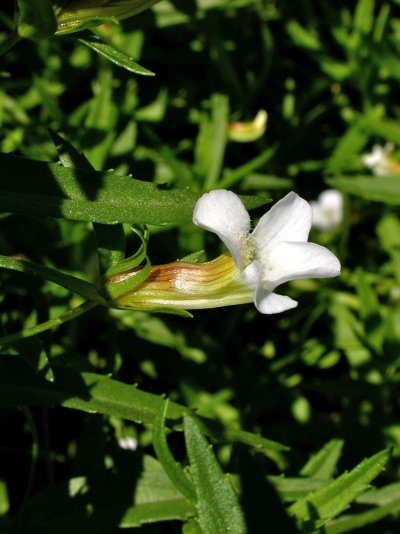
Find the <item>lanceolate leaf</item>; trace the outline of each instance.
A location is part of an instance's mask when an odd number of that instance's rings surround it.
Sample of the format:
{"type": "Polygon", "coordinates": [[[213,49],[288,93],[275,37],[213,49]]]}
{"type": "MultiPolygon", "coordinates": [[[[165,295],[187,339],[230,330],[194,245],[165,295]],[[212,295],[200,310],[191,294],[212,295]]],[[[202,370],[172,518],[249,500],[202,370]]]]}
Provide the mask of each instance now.
{"type": "Polygon", "coordinates": [[[223,473],[207,441],[202,434],[200,429],[193,418],[185,416],[185,440],[190,463],[190,467],[193,483],[196,489],[197,497],[196,507],[198,512],[200,526],[205,534],[227,533],[236,534],[242,534],[246,532],[244,520],[239,504],[237,495],[228,479],[223,473]]]}
{"type": "Polygon", "coordinates": [[[356,176],[354,177],[338,177],[327,180],[329,185],[342,191],[357,196],[366,200],[382,202],[392,205],[400,205],[400,181],[398,176],[380,176],[376,177],[368,176],[356,176]]]}
{"type": "Polygon", "coordinates": [[[289,512],[298,519],[300,523],[315,522],[317,527],[322,525],[330,519],[335,517],[349,506],[352,501],[366,490],[370,482],[384,469],[385,465],[389,458],[390,454],[388,450],[385,450],[367,459],[366,459],[357,466],[351,471],[342,475],[338,478],[306,497],[298,501],[289,508],[289,512]]]}
{"type": "MultiPolygon", "coordinates": [[[[162,190],[152,183],[135,180],[127,176],[121,177],[108,172],[100,172],[83,169],[64,168],[57,164],[31,160],[0,154],[0,165],[2,176],[0,187],[0,211],[18,213],[42,217],[62,218],[111,224],[122,223],[163,225],[169,223],[181,223],[191,221],[194,205],[198,196],[190,191],[180,189],[162,190]]],[[[259,197],[244,197],[243,201],[248,209],[254,208],[264,204],[265,200],[259,197]]]]}
{"type": "Polygon", "coordinates": [[[334,439],[329,442],[319,451],[314,455],[310,459],[300,472],[301,475],[318,479],[325,479],[333,476],[337,463],[340,457],[343,445],[343,440],[338,439],[334,439]]]}
{"type": "Polygon", "coordinates": [[[139,75],[148,76],[154,76],[155,74],[151,71],[145,68],[140,65],[127,55],[108,44],[104,42],[93,34],[92,36],[88,36],[79,39],[80,42],[106,58],[115,64],[129,71],[139,75]]]}
{"type": "Polygon", "coordinates": [[[174,458],[168,446],[165,425],[165,419],[169,403],[168,399],[161,408],[154,421],[153,430],[153,445],[158,458],[169,478],[176,488],[190,501],[195,502],[196,498],[196,494],[192,484],[185,474],[180,464],[174,458]]]}
{"type": "MultiPolygon", "coordinates": [[[[98,374],[79,371],[59,365],[53,365],[54,377],[53,384],[36,375],[24,362],[15,356],[0,356],[0,406],[10,406],[33,405],[50,406],[59,405],[92,413],[96,412],[146,424],[153,424],[157,414],[166,401],[160,396],[141,391],[134,386],[128,385],[98,374]]],[[[217,440],[242,442],[257,448],[261,451],[265,450],[284,451],[287,447],[251,433],[239,430],[226,428],[216,421],[210,419],[197,417],[198,424],[201,424],[203,432],[217,440]]],[[[166,419],[168,426],[175,426],[181,429],[182,419],[186,413],[190,413],[189,409],[176,403],[170,402],[168,408],[166,419]]]]}

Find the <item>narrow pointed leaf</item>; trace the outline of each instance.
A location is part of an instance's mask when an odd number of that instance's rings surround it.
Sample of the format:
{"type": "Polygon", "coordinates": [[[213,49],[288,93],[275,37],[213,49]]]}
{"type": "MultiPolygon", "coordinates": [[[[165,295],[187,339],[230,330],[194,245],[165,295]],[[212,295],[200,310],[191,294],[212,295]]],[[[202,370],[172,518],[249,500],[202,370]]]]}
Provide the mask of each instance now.
{"type": "Polygon", "coordinates": [[[301,475],[318,479],[322,479],[331,478],[333,475],[338,461],[340,457],[344,442],[339,439],[334,439],[329,442],[319,451],[314,455],[310,459],[300,472],[301,475]]]}
{"type": "Polygon", "coordinates": [[[400,181],[398,176],[380,176],[376,177],[368,176],[355,176],[353,177],[338,177],[327,180],[327,183],[331,186],[342,191],[356,196],[366,200],[382,202],[391,205],[400,205],[400,181]]]}
{"type": "Polygon", "coordinates": [[[186,416],[184,425],[186,446],[190,462],[191,473],[197,496],[197,503],[198,519],[200,526],[205,534],[225,533],[242,534],[246,532],[243,515],[238,501],[238,497],[228,479],[223,473],[207,441],[193,418],[186,416]]]}
{"type": "Polygon", "coordinates": [[[165,425],[165,420],[168,407],[169,401],[165,401],[165,402],[161,409],[156,415],[153,426],[153,445],[158,459],[161,463],[169,479],[180,492],[188,499],[194,503],[196,499],[196,494],[192,484],[185,474],[180,464],[174,458],[168,446],[165,425]]]}
{"type": "MultiPolygon", "coordinates": [[[[52,406],[57,405],[93,413],[99,413],[113,416],[144,424],[153,424],[157,414],[164,404],[165,400],[161,396],[148,393],[131,386],[98,374],[79,371],[56,364],[53,365],[54,377],[54,383],[50,383],[34,373],[19,357],[6,355],[0,357],[0,407],[29,405],[52,406]]],[[[215,440],[239,442],[252,446],[261,451],[279,451],[288,450],[285,446],[252,433],[240,430],[227,428],[216,421],[201,417],[195,417],[204,432],[215,440]]],[[[166,420],[169,427],[182,428],[182,418],[186,413],[190,413],[189,409],[176,403],[170,402],[168,408],[166,420]]]]}
{"type": "Polygon", "coordinates": [[[363,461],[351,471],[345,473],[335,480],[327,484],[323,487],[305,498],[298,501],[289,508],[289,512],[301,522],[299,523],[315,522],[316,526],[321,526],[327,521],[335,517],[347,508],[353,500],[368,489],[369,484],[384,468],[389,458],[390,454],[388,450],[385,450],[363,461]]]}
{"type": "Polygon", "coordinates": [[[80,38],[79,41],[107,59],[117,65],[135,74],[145,76],[155,76],[155,73],[141,66],[130,57],[124,53],[115,48],[111,45],[104,42],[96,36],[92,35],[84,38],[80,38]]]}

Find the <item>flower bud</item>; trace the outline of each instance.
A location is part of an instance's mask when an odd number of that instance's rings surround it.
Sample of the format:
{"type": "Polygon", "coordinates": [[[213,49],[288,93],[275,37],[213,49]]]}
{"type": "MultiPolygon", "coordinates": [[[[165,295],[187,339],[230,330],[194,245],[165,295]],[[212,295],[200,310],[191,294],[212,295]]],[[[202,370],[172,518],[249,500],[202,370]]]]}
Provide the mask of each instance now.
{"type": "Polygon", "coordinates": [[[182,261],[151,267],[149,276],[138,286],[135,282],[135,277],[140,276],[141,268],[136,268],[110,277],[106,282],[105,288],[113,304],[117,307],[152,311],[202,309],[234,305],[252,302],[253,298],[253,290],[242,282],[237,268],[230,254],[226,253],[211,261],[204,263],[193,263],[182,261]],[[126,286],[128,279],[132,280],[133,289],[120,294],[113,289],[122,283],[126,286]]]}
{"type": "Polygon", "coordinates": [[[247,122],[236,121],[228,124],[228,140],[243,143],[252,142],[262,137],[266,130],[268,115],[266,111],[262,109],[258,112],[253,121],[247,122]]]}
{"type": "Polygon", "coordinates": [[[90,26],[97,25],[107,20],[120,20],[135,15],[148,8],[161,0],[55,0],[54,4],[58,27],[57,32],[58,34],[75,32],[90,26]]]}

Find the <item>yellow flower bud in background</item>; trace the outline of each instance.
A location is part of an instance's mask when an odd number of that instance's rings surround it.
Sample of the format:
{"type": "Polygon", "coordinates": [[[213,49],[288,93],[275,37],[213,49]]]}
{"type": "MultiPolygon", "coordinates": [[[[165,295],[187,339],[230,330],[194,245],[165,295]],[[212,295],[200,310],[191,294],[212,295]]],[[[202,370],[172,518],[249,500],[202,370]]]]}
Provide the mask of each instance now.
{"type": "Polygon", "coordinates": [[[107,20],[120,20],[135,15],[159,2],[161,0],[55,0],[54,5],[57,22],[57,34],[76,32],[91,25],[96,25],[107,20]]]}
{"type": "Polygon", "coordinates": [[[262,109],[258,112],[253,121],[247,122],[236,121],[228,123],[228,140],[243,143],[252,142],[262,137],[266,131],[268,115],[266,111],[262,109]]]}

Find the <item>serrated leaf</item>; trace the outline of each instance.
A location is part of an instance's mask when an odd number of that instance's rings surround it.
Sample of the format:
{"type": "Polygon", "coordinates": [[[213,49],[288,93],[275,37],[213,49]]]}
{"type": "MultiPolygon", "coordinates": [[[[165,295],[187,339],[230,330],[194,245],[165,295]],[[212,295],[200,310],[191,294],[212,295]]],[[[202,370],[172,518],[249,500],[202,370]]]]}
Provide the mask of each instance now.
{"type": "Polygon", "coordinates": [[[92,35],[84,38],[77,39],[82,43],[118,66],[123,68],[135,74],[146,76],[155,76],[155,73],[141,66],[130,57],[123,52],[117,49],[111,45],[104,42],[96,36],[92,35]]]}
{"type": "MultiPolygon", "coordinates": [[[[115,264],[122,262],[125,256],[125,235],[123,225],[104,225],[100,223],[93,223],[98,248],[99,260],[102,272],[108,271],[115,264]]],[[[79,168],[93,171],[93,167],[85,156],[76,150],[74,146],[65,139],[54,132],[50,131],[50,134],[58,152],[60,162],[63,167],[79,168]]]]}
{"type": "Polygon", "coordinates": [[[232,534],[242,534],[246,532],[243,515],[236,495],[228,479],[223,473],[207,441],[193,418],[186,416],[184,420],[185,441],[190,464],[190,470],[197,495],[197,502],[196,507],[198,514],[198,520],[201,528],[205,534],[223,533],[228,532],[232,534]]]}
{"type": "MultiPolygon", "coordinates": [[[[64,168],[57,164],[38,161],[0,154],[0,167],[2,171],[2,179],[0,185],[0,211],[17,213],[42,217],[62,218],[111,224],[122,223],[163,225],[169,223],[181,223],[191,221],[194,206],[198,196],[186,189],[162,190],[152,183],[135,180],[127,176],[116,176],[111,173],[81,169],[64,168]]],[[[248,210],[262,205],[266,202],[262,197],[241,197],[248,210]]]]}
{"type": "MultiPolygon", "coordinates": [[[[92,413],[101,413],[144,424],[153,424],[156,415],[162,407],[165,401],[161,396],[148,393],[100,374],[82,372],[56,364],[52,366],[55,378],[53,385],[37,375],[22,360],[14,356],[0,356],[0,407],[30,405],[50,406],[59,405],[92,413]]],[[[204,432],[215,440],[239,442],[252,446],[261,451],[281,451],[288,450],[285,446],[252,433],[240,430],[227,428],[216,421],[201,417],[196,417],[204,432]]],[[[167,424],[171,427],[181,428],[181,424],[184,414],[189,413],[189,409],[176,403],[170,402],[168,407],[167,418],[167,424]]]]}
{"type": "Polygon", "coordinates": [[[300,472],[301,475],[317,479],[327,479],[332,477],[336,468],[337,463],[340,457],[344,442],[339,439],[333,439],[326,444],[322,449],[313,455],[300,472]]]}
{"type": "Polygon", "coordinates": [[[336,479],[310,495],[298,501],[289,508],[289,513],[298,519],[300,524],[312,522],[318,529],[329,520],[335,517],[347,508],[350,504],[355,499],[367,489],[369,484],[384,468],[390,456],[389,450],[384,450],[369,458],[364,460],[351,471],[345,473],[336,479]]]}

